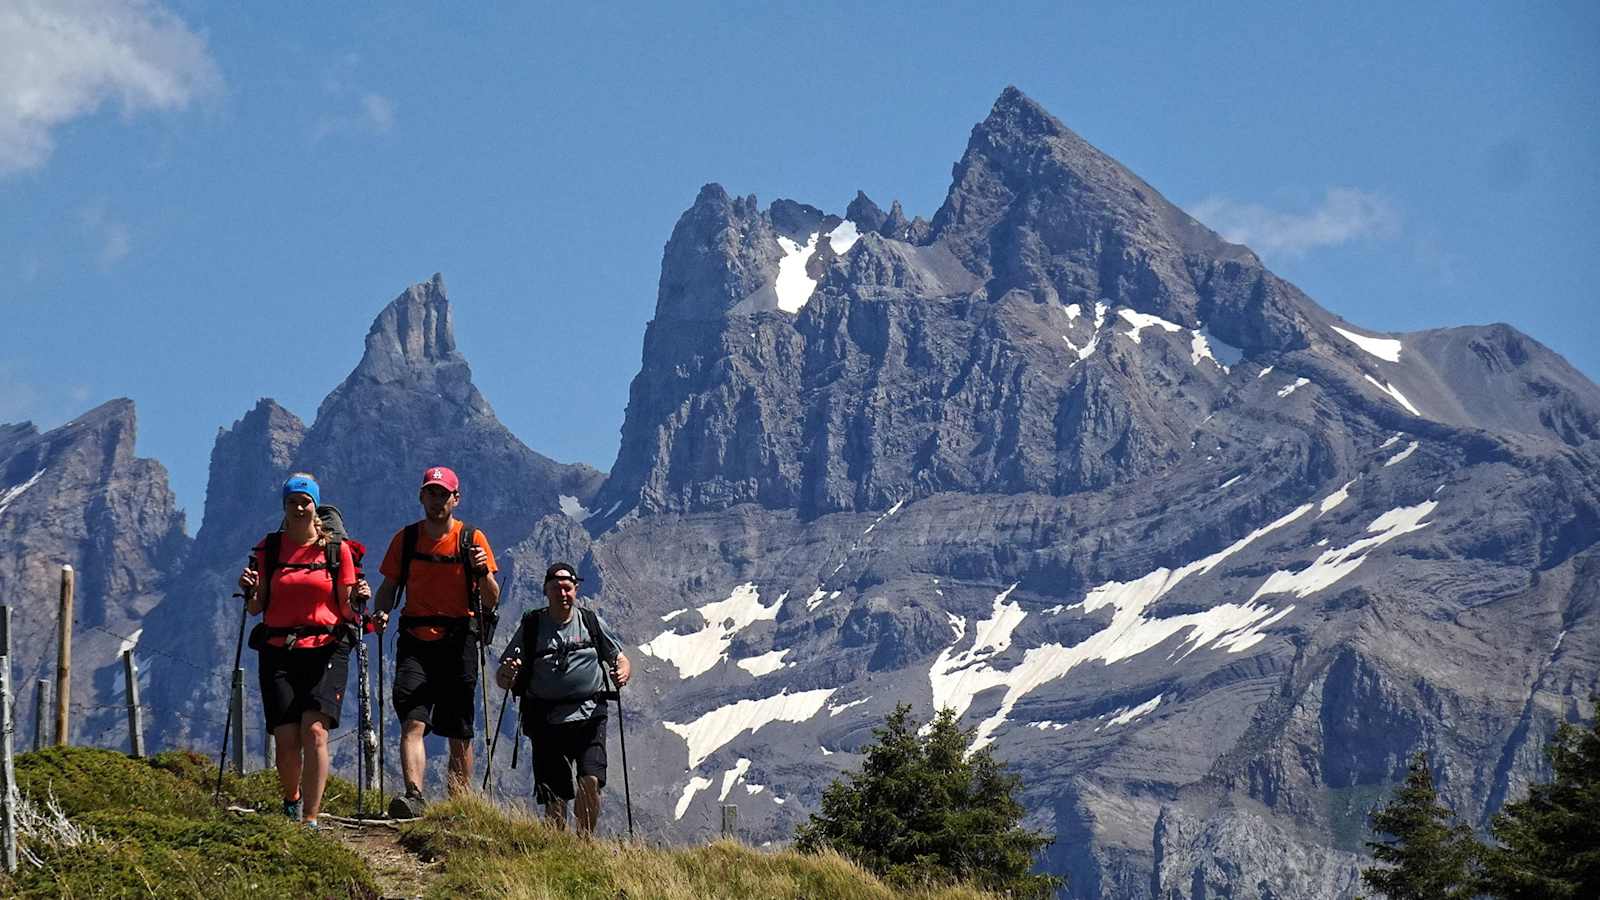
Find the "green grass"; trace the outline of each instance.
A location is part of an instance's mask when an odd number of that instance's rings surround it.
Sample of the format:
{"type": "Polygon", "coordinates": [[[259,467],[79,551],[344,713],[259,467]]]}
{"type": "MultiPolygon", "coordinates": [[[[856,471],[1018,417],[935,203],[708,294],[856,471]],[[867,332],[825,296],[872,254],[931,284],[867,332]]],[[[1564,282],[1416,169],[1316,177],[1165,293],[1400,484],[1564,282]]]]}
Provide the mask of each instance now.
{"type": "Polygon", "coordinates": [[[947,900],[976,900],[989,896],[965,886],[931,887],[909,893],[893,890],[846,859],[833,854],[802,854],[791,851],[767,852],[725,841],[699,847],[660,849],[603,840],[591,841],[552,829],[526,814],[506,811],[474,796],[434,805],[421,821],[402,827],[402,843],[425,859],[443,859],[443,874],[430,890],[429,897],[561,898],[695,900],[702,898],[805,898],[811,900],[908,897],[947,900]]]}
{"type": "MultiPolygon", "coordinates": [[[[212,804],[213,769],[197,754],[168,753],[151,760],[135,760],[117,752],[85,748],[52,748],[16,757],[19,790],[36,802],[53,796],[70,821],[93,829],[99,838],[93,845],[61,849],[21,843],[41,859],[40,867],[23,861],[14,877],[0,876],[0,895],[22,897],[106,898],[117,897],[267,898],[330,897],[367,898],[378,896],[371,875],[361,860],[341,846],[275,815],[227,813],[212,804]]],[[[273,808],[278,802],[270,771],[225,783],[231,803],[258,797],[264,788],[273,808]]]]}
{"type": "MultiPolygon", "coordinates": [[[[374,874],[360,858],[327,835],[310,832],[275,814],[279,801],[274,771],[224,778],[226,803],[262,808],[262,814],[227,812],[212,802],[216,761],[186,752],[165,753],[151,760],[135,760],[117,752],[85,748],[52,748],[16,757],[19,789],[36,802],[53,796],[70,822],[96,832],[95,844],[62,849],[24,842],[43,864],[23,863],[14,877],[0,873],[0,897],[45,898],[167,897],[206,900],[289,898],[377,898],[374,874]]],[[[910,892],[893,890],[840,855],[761,851],[731,842],[663,849],[602,840],[592,841],[554,830],[523,812],[505,810],[475,796],[433,804],[424,818],[401,828],[401,843],[424,859],[442,861],[428,889],[430,897],[563,898],[692,900],[745,897],[844,900],[910,897],[925,900],[978,900],[990,896],[964,886],[933,886],[910,892]]],[[[352,785],[330,778],[327,812],[346,815],[354,809],[352,785]]]]}

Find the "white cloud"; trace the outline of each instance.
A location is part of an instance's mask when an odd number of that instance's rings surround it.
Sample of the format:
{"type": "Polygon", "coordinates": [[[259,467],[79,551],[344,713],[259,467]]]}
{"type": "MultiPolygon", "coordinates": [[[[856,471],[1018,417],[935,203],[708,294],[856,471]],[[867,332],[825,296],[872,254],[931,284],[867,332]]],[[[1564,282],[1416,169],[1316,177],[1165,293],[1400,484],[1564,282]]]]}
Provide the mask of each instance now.
{"type": "Polygon", "coordinates": [[[1389,238],[1399,233],[1401,218],[1391,201],[1380,193],[1345,187],[1333,187],[1326,191],[1320,205],[1307,211],[1277,211],[1260,204],[1243,202],[1220,196],[1209,197],[1190,207],[1189,213],[1231,241],[1247,245],[1259,252],[1269,255],[1299,256],[1318,247],[1334,246],[1365,238],[1389,238]]]}
{"type": "Polygon", "coordinates": [[[313,144],[333,135],[362,133],[381,134],[389,132],[396,123],[395,102],[382,94],[368,92],[361,95],[356,109],[348,112],[324,114],[318,120],[312,134],[313,144]]]}
{"type": "Polygon", "coordinates": [[[81,217],[85,234],[95,246],[96,261],[102,269],[111,267],[128,256],[132,249],[132,232],[127,224],[109,217],[103,206],[96,205],[85,209],[81,217]]]}
{"type": "Polygon", "coordinates": [[[108,101],[118,104],[125,118],[145,110],[181,110],[197,98],[220,89],[221,78],[203,39],[172,13],[150,0],[8,0],[0,5],[0,175],[43,166],[53,150],[53,130],[74,119],[92,114],[108,101]]]}

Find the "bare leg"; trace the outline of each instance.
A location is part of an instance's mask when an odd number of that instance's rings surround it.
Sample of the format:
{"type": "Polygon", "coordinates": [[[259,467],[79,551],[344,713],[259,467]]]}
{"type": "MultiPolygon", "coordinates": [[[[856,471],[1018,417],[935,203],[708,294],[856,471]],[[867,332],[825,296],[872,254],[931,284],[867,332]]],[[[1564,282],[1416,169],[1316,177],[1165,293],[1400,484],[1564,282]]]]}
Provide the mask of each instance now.
{"type": "Polygon", "coordinates": [[[567,823],[567,800],[555,800],[545,804],[545,814],[547,823],[559,831],[565,831],[567,823]]]}
{"type": "Polygon", "coordinates": [[[281,795],[287,803],[301,797],[301,741],[300,726],[296,724],[282,724],[273,730],[275,745],[275,761],[280,784],[281,795]]]}
{"type": "Polygon", "coordinates": [[[598,820],[600,808],[600,786],[597,776],[581,776],[577,782],[575,809],[575,824],[577,833],[584,836],[592,835],[598,820]]]}
{"type": "Polygon", "coordinates": [[[321,712],[305,712],[302,717],[300,729],[302,737],[303,764],[300,788],[303,801],[303,817],[305,821],[315,821],[318,817],[329,770],[328,727],[330,719],[321,712]]]}
{"type": "Polygon", "coordinates": [[[449,738],[449,750],[447,787],[449,795],[453,797],[470,790],[474,758],[473,741],[468,739],[449,738]]]}
{"type": "Polygon", "coordinates": [[[400,760],[406,791],[420,796],[422,792],[425,763],[424,734],[426,726],[422,722],[408,719],[401,723],[400,760]]]}

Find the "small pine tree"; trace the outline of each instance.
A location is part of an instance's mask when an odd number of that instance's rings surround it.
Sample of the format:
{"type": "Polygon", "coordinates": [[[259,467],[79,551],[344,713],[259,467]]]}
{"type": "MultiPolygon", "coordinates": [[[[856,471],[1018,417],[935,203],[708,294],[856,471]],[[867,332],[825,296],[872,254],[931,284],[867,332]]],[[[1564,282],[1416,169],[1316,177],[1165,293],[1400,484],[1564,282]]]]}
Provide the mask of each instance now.
{"type": "Polygon", "coordinates": [[[1556,900],[1600,898],[1600,715],[1587,731],[1563,722],[1545,751],[1554,769],[1551,783],[1531,785],[1527,799],[1506,805],[1494,820],[1492,830],[1499,845],[1486,851],[1484,889],[1493,896],[1517,900],[1556,900]]]}
{"type": "Polygon", "coordinates": [[[1366,843],[1378,861],[1385,864],[1364,869],[1360,875],[1367,887],[1392,900],[1469,900],[1477,894],[1477,860],[1480,849],[1469,827],[1454,822],[1452,811],[1440,804],[1425,753],[1417,753],[1409,760],[1407,777],[1390,802],[1373,813],[1371,820],[1374,833],[1391,836],[1392,840],[1366,843]]]}
{"type": "Polygon", "coordinates": [[[828,846],[899,887],[959,881],[1018,897],[1046,897],[1065,880],[1031,871],[1035,857],[1054,840],[1048,835],[1019,827],[1024,810],[1014,797],[1021,779],[1006,773],[987,747],[966,753],[974,732],[960,728],[953,710],[941,710],[925,735],[919,736],[908,705],[901,704],[874,733],[878,740],[867,748],[861,770],[833,782],[823,793],[820,809],[798,830],[796,846],[809,853],[828,846]]]}

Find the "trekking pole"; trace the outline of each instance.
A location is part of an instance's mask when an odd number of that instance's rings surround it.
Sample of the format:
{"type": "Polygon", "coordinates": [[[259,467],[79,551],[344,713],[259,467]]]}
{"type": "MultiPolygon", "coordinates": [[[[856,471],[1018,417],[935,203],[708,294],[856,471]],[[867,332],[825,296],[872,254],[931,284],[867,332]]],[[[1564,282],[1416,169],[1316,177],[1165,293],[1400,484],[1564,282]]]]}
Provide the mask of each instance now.
{"type": "Polygon", "coordinates": [[[619,741],[622,754],[625,800],[630,841],[635,840],[633,815],[631,803],[631,789],[629,783],[629,774],[627,758],[625,734],[625,722],[621,697],[621,686],[616,683],[614,673],[609,673],[615,689],[619,723],[619,741]]]}
{"type": "Polygon", "coordinates": [[[493,739],[489,742],[488,754],[482,788],[487,793],[490,774],[490,767],[502,728],[504,714],[511,691],[509,687],[505,691],[496,721],[496,726],[493,739]]]}
{"type": "Polygon", "coordinates": [[[520,697],[519,702],[514,714],[518,721],[518,726],[513,735],[513,752],[511,766],[514,771],[518,767],[520,748],[521,730],[520,697]]]}
{"type": "MultiPolygon", "coordinates": [[[[222,749],[219,753],[219,768],[213,801],[217,802],[221,796],[229,736],[232,730],[233,703],[229,702],[223,733],[222,749]]],[[[245,626],[248,615],[249,593],[237,593],[232,596],[244,600],[241,608],[241,612],[233,671],[237,672],[240,666],[245,634],[245,626]]]]}
{"type": "Polygon", "coordinates": [[[487,685],[485,679],[485,642],[481,627],[481,617],[478,645],[478,678],[480,690],[482,713],[482,720],[484,724],[483,739],[486,752],[484,784],[486,789],[493,760],[493,748],[489,738],[487,726],[488,720],[488,698],[487,685]]]}
{"type": "Polygon", "coordinates": [[[378,658],[378,700],[379,712],[377,717],[378,737],[378,767],[377,778],[379,807],[386,813],[384,785],[385,780],[386,758],[385,722],[387,717],[384,695],[385,689],[384,642],[386,634],[386,629],[376,631],[378,658]]]}

